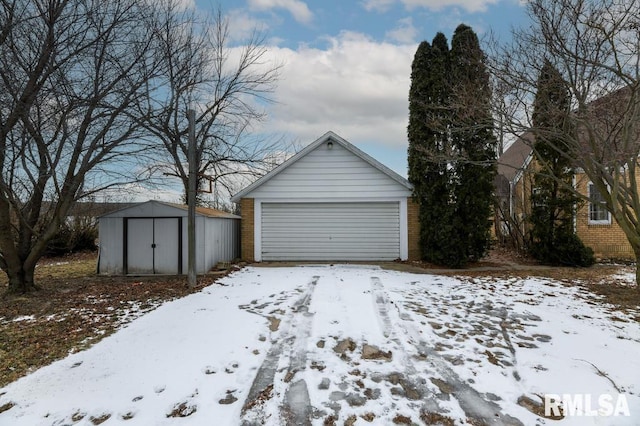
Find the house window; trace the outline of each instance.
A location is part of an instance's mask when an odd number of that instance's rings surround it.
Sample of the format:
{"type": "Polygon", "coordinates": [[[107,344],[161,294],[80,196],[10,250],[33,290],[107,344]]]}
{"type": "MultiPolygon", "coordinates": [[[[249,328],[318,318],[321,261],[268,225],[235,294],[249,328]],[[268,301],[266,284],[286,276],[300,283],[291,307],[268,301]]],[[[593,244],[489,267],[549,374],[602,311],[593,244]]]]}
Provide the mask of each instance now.
{"type": "Polygon", "coordinates": [[[606,203],[603,196],[597,189],[593,183],[589,183],[588,187],[589,193],[589,224],[609,224],[611,223],[609,211],[606,208],[606,203]]]}
{"type": "Polygon", "coordinates": [[[534,187],[532,190],[532,207],[535,208],[540,208],[545,207],[546,204],[542,198],[542,189],[539,187],[534,187]]]}

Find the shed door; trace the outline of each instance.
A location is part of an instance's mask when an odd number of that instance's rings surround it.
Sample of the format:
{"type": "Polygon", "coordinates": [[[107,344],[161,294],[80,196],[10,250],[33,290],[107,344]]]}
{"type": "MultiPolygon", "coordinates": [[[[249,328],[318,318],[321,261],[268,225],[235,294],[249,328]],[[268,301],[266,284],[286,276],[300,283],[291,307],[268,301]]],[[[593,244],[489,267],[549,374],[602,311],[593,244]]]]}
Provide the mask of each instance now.
{"type": "Polygon", "coordinates": [[[176,218],[154,218],[154,241],[155,245],[154,252],[154,273],[159,274],[175,274],[179,273],[178,267],[179,261],[179,220],[176,218]]]}
{"type": "Polygon", "coordinates": [[[128,218],[127,221],[127,233],[126,237],[127,251],[127,273],[136,274],[154,274],[154,252],[152,245],[154,240],[153,229],[153,219],[138,219],[128,218]]]}
{"type": "Polygon", "coordinates": [[[262,251],[262,259],[266,261],[290,260],[393,260],[400,257],[400,236],[399,203],[395,202],[365,203],[262,203],[261,243],[262,251]]]}
{"type": "Polygon", "coordinates": [[[181,272],[179,266],[180,244],[180,218],[127,218],[127,235],[126,239],[127,249],[127,274],[177,274],[181,272]]]}

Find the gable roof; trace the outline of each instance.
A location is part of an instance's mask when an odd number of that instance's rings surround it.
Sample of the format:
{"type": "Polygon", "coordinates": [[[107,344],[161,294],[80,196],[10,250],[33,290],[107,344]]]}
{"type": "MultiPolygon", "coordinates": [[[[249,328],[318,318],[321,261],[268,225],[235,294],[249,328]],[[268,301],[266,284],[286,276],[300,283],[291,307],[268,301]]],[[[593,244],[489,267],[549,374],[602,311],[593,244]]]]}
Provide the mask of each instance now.
{"type": "Polygon", "coordinates": [[[533,151],[532,147],[533,145],[534,137],[531,132],[525,132],[514,141],[498,160],[498,175],[501,175],[508,179],[509,182],[514,183],[518,180],[522,172],[527,166],[531,159],[533,151]]]}
{"type": "MultiPolygon", "coordinates": [[[[149,200],[149,201],[137,203],[131,203],[126,207],[104,214],[98,217],[105,217],[113,215],[117,216],[121,213],[129,209],[138,207],[145,204],[157,204],[179,209],[183,211],[188,211],[188,206],[180,204],[160,201],[156,200],[149,200]]],[[[196,207],[196,215],[215,218],[223,218],[240,219],[240,216],[219,210],[205,207],[196,207]]]]}
{"type": "MultiPolygon", "coordinates": [[[[623,129],[620,117],[624,115],[630,107],[630,102],[639,102],[632,99],[633,91],[629,86],[625,86],[587,103],[586,114],[579,119],[588,121],[596,135],[596,138],[600,138],[595,145],[587,143],[583,135],[579,134],[576,148],[586,155],[594,156],[602,161],[610,161],[617,158],[626,159],[638,149],[636,144],[627,145],[623,143],[617,144],[611,136],[623,129]]],[[[503,154],[498,161],[498,175],[502,175],[514,184],[522,177],[524,170],[528,167],[534,156],[533,151],[535,136],[533,131],[529,130],[520,135],[516,140],[503,154]]],[[[636,138],[640,144],[640,130],[635,127],[636,138]]],[[[580,132],[586,132],[583,128],[580,132]]]]}
{"type": "Polygon", "coordinates": [[[236,194],[231,199],[232,202],[237,202],[294,164],[325,143],[331,141],[341,146],[390,178],[409,190],[413,190],[411,184],[404,178],[350,143],[332,131],[329,131],[302,150],[277,167],[236,194]]]}

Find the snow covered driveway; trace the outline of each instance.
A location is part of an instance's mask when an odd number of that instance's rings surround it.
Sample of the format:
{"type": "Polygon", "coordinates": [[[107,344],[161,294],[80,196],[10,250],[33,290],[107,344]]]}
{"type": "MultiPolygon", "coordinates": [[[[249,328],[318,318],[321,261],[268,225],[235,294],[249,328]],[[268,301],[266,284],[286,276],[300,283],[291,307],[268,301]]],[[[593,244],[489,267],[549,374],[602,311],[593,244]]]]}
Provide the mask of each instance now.
{"type": "Polygon", "coordinates": [[[389,271],[375,267],[338,265],[282,268],[245,268],[196,294],[165,304],[87,350],[70,356],[0,389],[1,425],[126,424],[136,425],[337,424],[400,424],[545,425],[640,425],[640,325],[636,322],[582,296],[583,290],[546,279],[454,278],[389,271]],[[588,415],[600,408],[618,416],[567,416],[559,422],[542,418],[533,413],[543,394],[572,395],[588,415]],[[599,404],[601,394],[610,404],[599,404]]]}

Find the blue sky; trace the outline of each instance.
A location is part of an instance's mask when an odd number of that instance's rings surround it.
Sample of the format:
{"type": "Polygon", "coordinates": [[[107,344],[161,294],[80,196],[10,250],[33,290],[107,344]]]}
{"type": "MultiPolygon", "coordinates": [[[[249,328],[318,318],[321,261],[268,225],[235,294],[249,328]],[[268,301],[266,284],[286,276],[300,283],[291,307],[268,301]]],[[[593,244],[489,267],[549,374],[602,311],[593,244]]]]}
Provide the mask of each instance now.
{"type": "Polygon", "coordinates": [[[271,60],[283,64],[282,75],[274,96],[276,103],[268,106],[268,119],[256,130],[282,135],[303,147],[331,129],[403,176],[407,173],[407,144],[408,96],[411,62],[419,41],[432,39],[439,30],[450,39],[455,28],[461,23],[469,24],[482,38],[492,31],[502,40],[508,40],[511,27],[525,24],[527,19],[522,0],[324,0],[195,0],[196,8],[209,12],[219,4],[231,22],[231,38],[239,44],[251,29],[257,28],[264,32],[271,60]]]}

